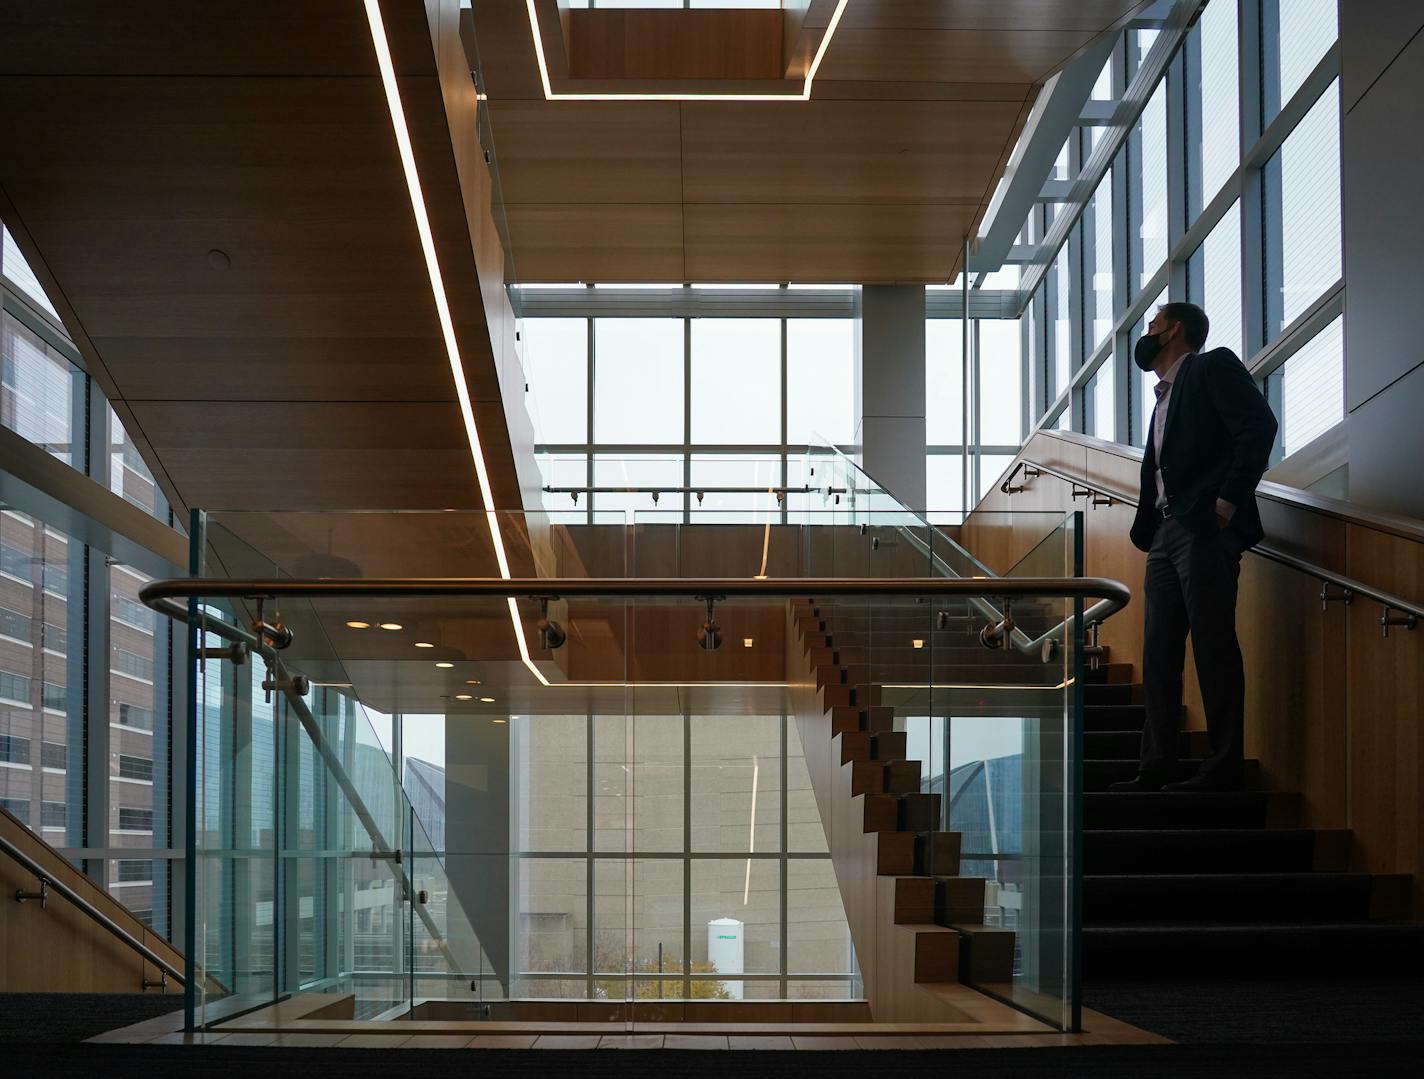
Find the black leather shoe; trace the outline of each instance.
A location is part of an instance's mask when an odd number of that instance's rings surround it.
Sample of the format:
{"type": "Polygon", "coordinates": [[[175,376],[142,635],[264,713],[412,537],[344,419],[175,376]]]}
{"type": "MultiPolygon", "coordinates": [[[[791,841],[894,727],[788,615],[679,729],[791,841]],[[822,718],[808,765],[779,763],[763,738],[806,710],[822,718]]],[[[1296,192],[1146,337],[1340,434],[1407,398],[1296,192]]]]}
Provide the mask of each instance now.
{"type": "Polygon", "coordinates": [[[1162,780],[1148,775],[1140,774],[1131,780],[1111,783],[1108,791],[1120,793],[1158,792],[1162,790],[1164,785],[1162,780]]]}
{"type": "Polygon", "coordinates": [[[1238,792],[1244,789],[1244,784],[1239,777],[1214,773],[1199,773],[1187,780],[1165,784],[1161,789],[1167,792],[1178,793],[1209,792],[1238,792]]]}

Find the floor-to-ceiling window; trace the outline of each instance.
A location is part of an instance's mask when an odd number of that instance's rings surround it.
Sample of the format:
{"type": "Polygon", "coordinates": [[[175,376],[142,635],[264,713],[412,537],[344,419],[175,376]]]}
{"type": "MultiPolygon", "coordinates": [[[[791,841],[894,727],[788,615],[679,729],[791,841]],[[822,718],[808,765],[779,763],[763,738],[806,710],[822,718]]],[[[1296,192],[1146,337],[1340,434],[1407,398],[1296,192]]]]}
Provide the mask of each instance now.
{"type": "Polygon", "coordinates": [[[0,252],[0,423],[18,440],[13,453],[40,452],[58,459],[91,482],[43,489],[10,475],[0,514],[0,806],[68,857],[161,935],[172,936],[180,930],[174,907],[174,735],[172,712],[176,679],[173,630],[138,600],[138,589],[157,572],[179,572],[174,556],[182,540],[163,552],[139,550],[128,540],[106,550],[71,535],[113,535],[110,527],[90,527],[97,508],[118,497],[165,522],[173,522],[170,507],[118,416],[82,368],[78,352],[13,236],[5,229],[0,252]]]}
{"type": "Polygon", "coordinates": [[[1235,351],[1268,394],[1283,423],[1276,458],[1332,433],[1343,417],[1343,343],[1339,327],[1344,305],[1341,250],[1339,50],[1336,0],[1182,0],[1177,16],[1157,25],[1126,28],[1104,70],[1120,73],[1121,79],[1099,78],[1099,87],[1114,86],[1113,100],[1141,102],[1103,128],[1101,100],[1093,123],[1076,127],[1053,175],[1087,192],[1048,215],[1041,205],[1032,214],[1044,217],[1036,256],[1024,266],[1022,300],[1031,377],[1027,404],[1036,426],[1072,429],[1141,446],[1152,406],[1151,380],[1131,365],[1131,346],[1158,305],[1170,299],[1200,303],[1213,324],[1207,345],[1235,351]],[[1081,364],[1072,353],[1076,325],[1086,326],[1081,364]],[[1071,231],[1046,227],[1065,213],[1074,215],[1071,231]],[[1100,151],[1105,138],[1114,148],[1110,159],[1100,151]],[[1061,394],[1073,390],[1064,409],[1061,394]]]}

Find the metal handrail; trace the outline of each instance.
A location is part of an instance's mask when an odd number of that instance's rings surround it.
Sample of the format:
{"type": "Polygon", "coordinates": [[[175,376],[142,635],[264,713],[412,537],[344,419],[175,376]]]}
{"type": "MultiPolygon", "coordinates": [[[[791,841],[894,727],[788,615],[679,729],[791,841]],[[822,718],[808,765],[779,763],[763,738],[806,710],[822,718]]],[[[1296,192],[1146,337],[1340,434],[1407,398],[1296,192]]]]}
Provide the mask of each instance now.
{"type": "Polygon", "coordinates": [[[1113,579],[1091,577],[993,578],[520,578],[182,578],[154,580],[140,589],[139,598],[152,609],[186,621],[186,610],[174,600],[197,598],[434,598],[439,597],[506,598],[631,597],[753,597],[776,598],[805,595],[845,596],[1028,597],[1111,599],[1126,607],[1132,595],[1127,586],[1113,579]]]}
{"type": "MultiPolygon", "coordinates": [[[[1348,605],[1355,596],[1362,596],[1378,603],[1384,608],[1380,621],[1384,637],[1392,626],[1413,630],[1424,617],[1424,606],[1374,587],[1356,579],[1339,574],[1313,563],[1266,545],[1257,544],[1249,549],[1252,553],[1319,579],[1322,583],[1322,607],[1332,601],[1342,601],[1348,605]],[[1342,595],[1327,595],[1330,585],[1342,589],[1342,595]],[[1390,611],[1404,612],[1404,619],[1391,619],[1390,611]]],[[[1037,473],[1050,475],[1129,506],[1138,507],[1138,500],[1117,489],[1072,475],[1052,466],[1022,458],[999,486],[1001,492],[1010,496],[1024,488],[1013,486],[1012,480],[1025,468],[1035,469],[1037,473]]]]}
{"type": "MultiPolygon", "coordinates": [[[[1000,635],[996,630],[995,639],[1011,644],[1015,650],[1023,654],[1039,653],[1046,663],[1054,658],[1058,641],[1071,619],[1066,618],[1035,638],[1030,638],[1021,630],[1013,626],[1009,618],[983,599],[971,599],[971,604],[982,614],[996,620],[999,627],[1008,631],[1000,635]]],[[[930,562],[948,576],[960,576],[931,544],[925,542],[914,529],[898,526],[898,530],[914,546],[929,557],[930,562]]],[[[1126,606],[1109,597],[1094,605],[1083,613],[1084,630],[1099,624],[1126,606]]],[[[907,510],[944,542],[958,550],[988,577],[999,578],[969,551],[928,521],[928,514],[920,515],[907,510]]],[[[876,482],[836,445],[827,443],[827,447],[845,466],[858,472],[872,483],[876,482]]],[[[888,495],[883,486],[879,485],[880,492],[888,495]]]]}
{"type": "Polygon", "coordinates": [[[40,881],[44,891],[52,890],[68,900],[99,925],[179,984],[184,984],[184,974],[88,901],[76,891],[50,873],[40,864],[4,836],[0,836],[0,848],[23,866],[40,881]]]}

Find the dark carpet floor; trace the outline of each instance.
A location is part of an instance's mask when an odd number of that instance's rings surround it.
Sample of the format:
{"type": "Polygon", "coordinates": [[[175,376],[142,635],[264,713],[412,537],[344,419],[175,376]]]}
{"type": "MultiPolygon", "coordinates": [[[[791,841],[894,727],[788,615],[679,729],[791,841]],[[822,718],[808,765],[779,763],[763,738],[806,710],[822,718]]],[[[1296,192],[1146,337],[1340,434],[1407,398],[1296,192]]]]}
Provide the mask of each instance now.
{"type": "Polygon", "coordinates": [[[1084,1005],[1184,1044],[1239,1043],[1356,1043],[1424,1039],[1424,971],[1417,979],[1239,981],[1087,982],[1084,991],[1084,1005]]]}
{"type": "Polygon", "coordinates": [[[0,1047],[15,1043],[78,1043],[103,1032],[182,1010],[182,995],[139,994],[3,993],[0,997],[0,1047]]]}
{"type": "Polygon", "coordinates": [[[884,1074],[942,1074],[951,1067],[957,1075],[1027,1079],[1052,1076],[1117,1077],[1248,1077],[1260,1079],[1424,1074],[1424,981],[1092,983],[1084,991],[1087,1006],[1172,1038],[1179,1045],[876,1053],[842,1052],[709,1053],[648,1051],[575,1053],[483,1051],[477,1054],[400,1050],[398,1063],[381,1050],[279,1049],[212,1046],[198,1048],[78,1044],[93,1034],[174,1011],[177,997],[130,995],[0,994],[0,1060],[50,1076],[139,1073],[146,1077],[190,1076],[198,1069],[228,1076],[270,1079],[276,1067],[283,1078],[388,1079],[393,1067],[410,1074],[534,1077],[578,1074],[579,1079],[664,1079],[673,1071],[682,1079],[725,1079],[728,1071],[790,1079],[862,1079],[884,1074]]]}
{"type": "Polygon", "coordinates": [[[276,1069],[283,1079],[390,1079],[390,1075],[510,1077],[517,1079],[570,1075],[588,1079],[725,1079],[729,1075],[773,1075],[780,1079],[873,1079],[878,1076],[940,1077],[949,1074],[989,1079],[1047,1079],[1051,1077],[1213,1079],[1243,1075],[1255,1079],[1311,1079],[1344,1076],[1405,1076],[1419,1074],[1424,1060],[1424,1043],[1373,1043],[1366,1054],[1349,1045],[1215,1045],[874,1052],[745,1052],[591,1051],[582,1053],[484,1050],[474,1054],[434,1050],[244,1049],[83,1045],[48,1046],[23,1054],[7,1051],[6,1063],[46,1076],[142,1075],[147,1079],[193,1076],[197,1071],[239,1079],[271,1079],[276,1069]]]}

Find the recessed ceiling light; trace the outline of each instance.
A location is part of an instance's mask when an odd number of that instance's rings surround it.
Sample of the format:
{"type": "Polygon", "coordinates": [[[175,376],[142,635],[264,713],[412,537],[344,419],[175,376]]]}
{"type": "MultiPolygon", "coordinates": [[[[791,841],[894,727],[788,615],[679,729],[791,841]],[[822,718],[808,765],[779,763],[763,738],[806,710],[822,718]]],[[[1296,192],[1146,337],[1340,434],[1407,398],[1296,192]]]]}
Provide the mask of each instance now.
{"type": "Polygon", "coordinates": [[[467,679],[465,682],[466,685],[475,686],[482,684],[480,679],[467,679]]]}
{"type": "Polygon", "coordinates": [[[924,646],[924,639],[912,639],[912,647],[915,649],[922,649],[924,646]]]}
{"type": "Polygon", "coordinates": [[[350,620],[345,623],[346,626],[350,628],[359,630],[369,628],[371,624],[369,622],[357,620],[350,620]]]}
{"type": "Polygon", "coordinates": [[[454,696],[456,700],[464,701],[468,701],[473,699],[471,694],[458,694],[454,696]]]}
{"type": "Polygon", "coordinates": [[[398,623],[390,622],[385,622],[380,624],[381,629],[389,631],[397,631],[403,629],[403,625],[398,623]]]}
{"type": "Polygon", "coordinates": [[[435,648],[434,644],[429,642],[415,642],[415,647],[425,649],[435,648]]]}
{"type": "Polygon", "coordinates": [[[752,648],[754,644],[754,638],[743,638],[743,644],[744,648],[752,648]]]}
{"type": "Polygon", "coordinates": [[[439,661],[435,663],[435,667],[444,669],[453,667],[454,663],[447,661],[439,661]]]}
{"type": "Polygon", "coordinates": [[[495,703],[495,698],[486,696],[480,698],[481,703],[495,703]]]}
{"type": "Polygon", "coordinates": [[[495,718],[491,721],[495,724],[502,725],[507,723],[507,720],[503,718],[495,718]]]}

